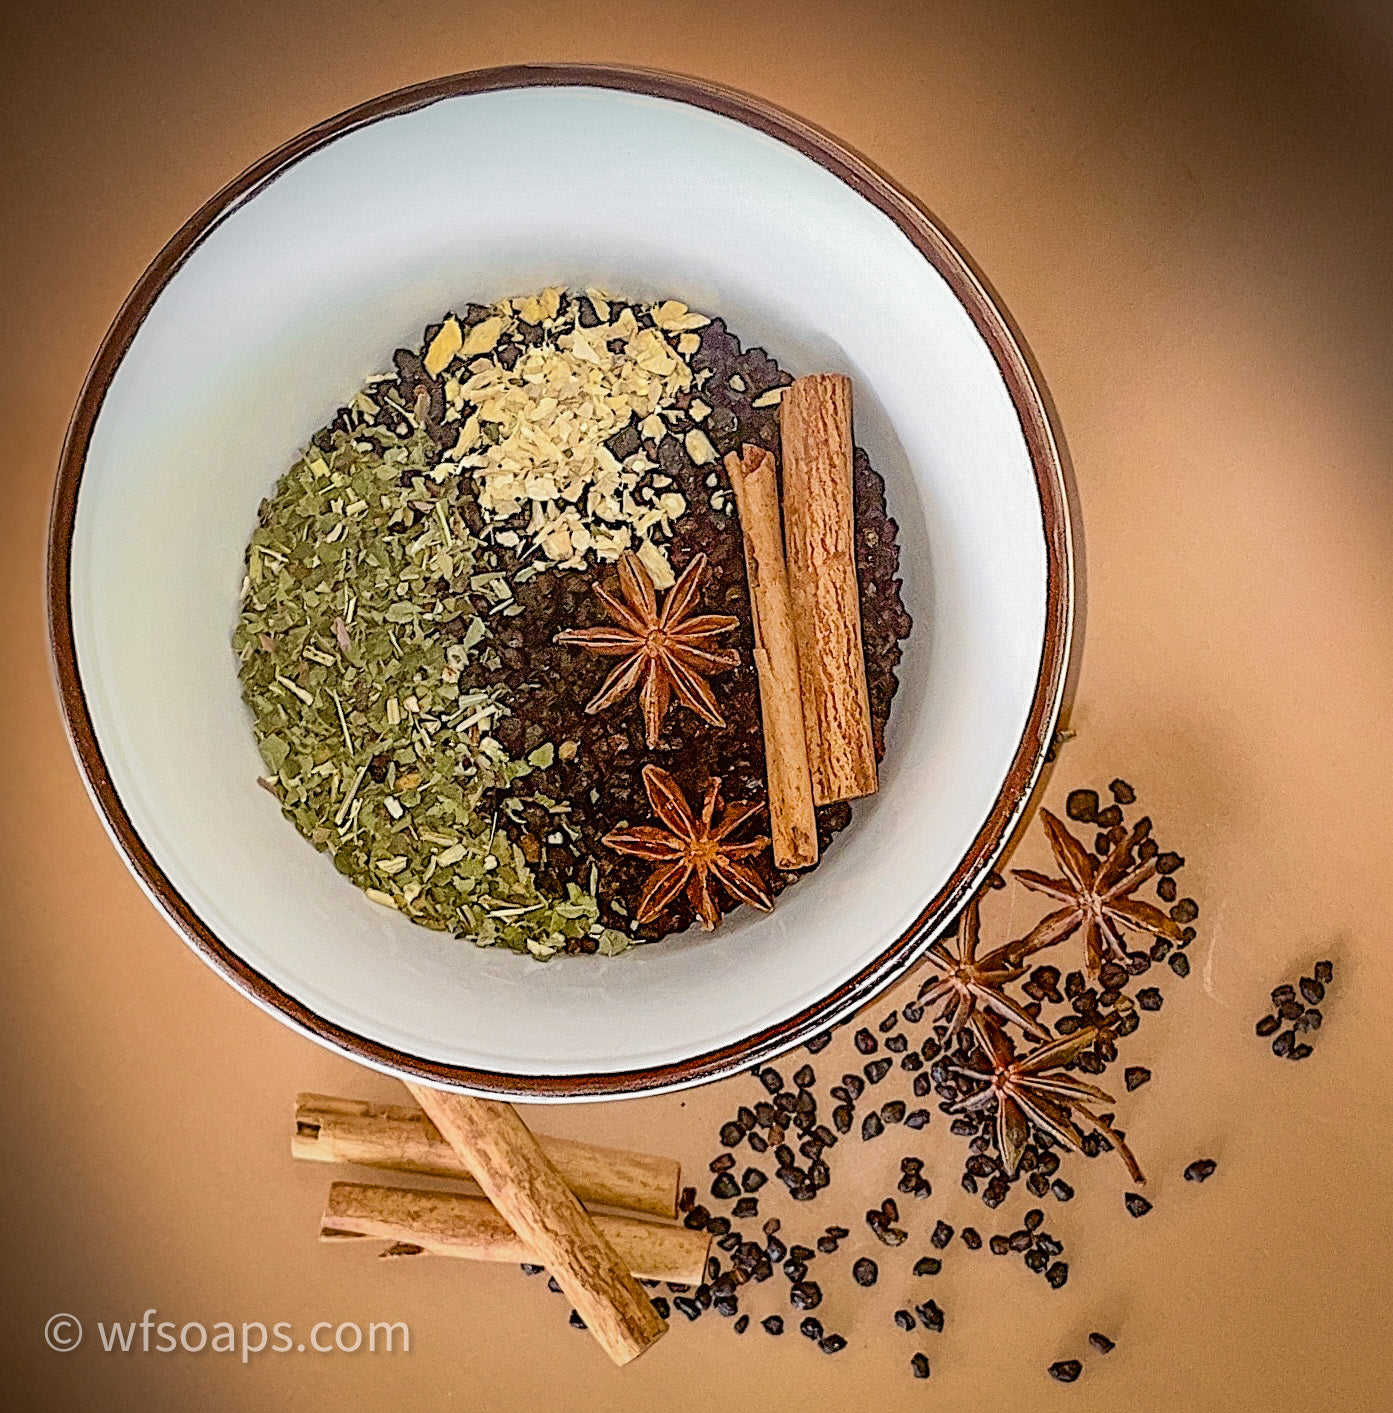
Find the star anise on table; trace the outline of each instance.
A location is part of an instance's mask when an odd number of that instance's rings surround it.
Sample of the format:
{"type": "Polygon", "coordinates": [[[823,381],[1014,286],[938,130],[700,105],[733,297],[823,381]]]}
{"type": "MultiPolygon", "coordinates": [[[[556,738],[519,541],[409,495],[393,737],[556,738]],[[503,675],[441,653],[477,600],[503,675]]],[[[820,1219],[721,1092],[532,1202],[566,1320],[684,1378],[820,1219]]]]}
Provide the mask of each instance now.
{"type": "Polygon", "coordinates": [[[707,786],[700,817],[694,814],[676,781],[662,768],[649,764],[643,768],[643,779],[653,809],[663,827],[644,825],[616,831],[604,836],[603,843],[617,851],[649,861],[655,865],[636,907],[636,918],[641,923],[653,922],[684,890],[707,931],[717,927],[722,917],[714,886],[718,884],[731,898],[768,912],[773,906],[773,897],[757,871],[744,861],[768,847],[767,836],[737,842],[730,837],[764,807],[758,803],[742,803],[721,807],[719,778],[713,778],[707,786]]]}
{"type": "Polygon", "coordinates": [[[590,715],[605,709],[638,686],[648,747],[656,746],[672,696],[713,726],[726,726],[706,677],[739,665],[737,650],[717,647],[715,639],[739,625],[734,616],[694,613],[707,562],[705,554],[697,554],[667,594],[660,611],[652,579],[636,555],[626,552],[619,561],[619,599],[597,583],[594,590],[613,622],[609,625],[563,631],[554,638],[558,644],[577,646],[597,654],[625,658],[608,676],[584,710],[590,715]]]}
{"type": "Polygon", "coordinates": [[[1036,1040],[1050,1040],[1050,1031],[1005,993],[1004,987],[1025,973],[1019,943],[1009,943],[978,959],[977,953],[980,937],[980,894],[969,902],[961,915],[955,956],[945,938],[934,943],[926,954],[926,961],[940,973],[920,986],[918,997],[926,1009],[944,1001],[942,1014],[949,1017],[947,1036],[953,1038],[981,1007],[991,1011],[1005,1021],[1015,1021],[1027,1035],[1036,1040]]]}
{"type": "Polygon", "coordinates": [[[1083,926],[1087,969],[1095,977],[1107,959],[1128,960],[1123,926],[1179,942],[1183,929],[1154,905],[1130,896],[1157,871],[1154,860],[1133,866],[1132,853],[1150,826],[1144,821],[1121,838],[1101,861],[1097,860],[1051,812],[1041,809],[1040,816],[1062,878],[1052,878],[1030,870],[1013,870],[1013,876],[1031,889],[1049,895],[1065,905],[1045,917],[1017,946],[1026,954],[1065,939],[1083,926]]]}
{"type": "Polygon", "coordinates": [[[1074,1076],[1058,1073],[1099,1038],[1101,1031],[1091,1026],[1020,1055],[1000,1024],[978,1013],[972,1024],[986,1051],[990,1067],[988,1072],[956,1067],[955,1072],[975,1081],[986,1080],[985,1088],[948,1106],[950,1111],[979,1112],[994,1104],[997,1146],[1009,1178],[1015,1174],[1033,1125],[1077,1151],[1085,1151],[1078,1117],[1106,1136],[1115,1148],[1137,1184],[1146,1180],[1133,1154],[1110,1122],[1091,1110],[1083,1101],[1116,1102],[1104,1091],[1074,1076]]]}

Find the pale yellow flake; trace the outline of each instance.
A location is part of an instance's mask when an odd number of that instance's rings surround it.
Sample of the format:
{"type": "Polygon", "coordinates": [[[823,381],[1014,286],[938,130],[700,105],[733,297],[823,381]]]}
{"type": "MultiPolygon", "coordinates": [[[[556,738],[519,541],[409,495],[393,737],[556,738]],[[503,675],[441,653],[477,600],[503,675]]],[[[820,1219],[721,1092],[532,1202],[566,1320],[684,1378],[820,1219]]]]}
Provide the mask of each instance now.
{"type": "Polygon", "coordinates": [[[451,316],[443,325],[429,346],[424,359],[425,371],[433,377],[438,375],[445,369],[460,350],[464,342],[460,326],[457,319],[451,316]]]}
{"type": "Polygon", "coordinates": [[[675,582],[675,577],[665,551],[648,539],[644,539],[640,542],[637,552],[637,556],[649,575],[656,589],[663,590],[671,587],[675,582]]]}
{"type": "Polygon", "coordinates": [[[688,455],[697,466],[709,464],[717,459],[716,450],[705,433],[699,428],[694,428],[685,435],[684,442],[688,455]]]}
{"type": "Polygon", "coordinates": [[[660,329],[672,332],[692,330],[703,327],[710,322],[709,317],[690,311],[685,304],[672,300],[661,302],[653,311],[653,318],[660,329]]]}
{"type": "Polygon", "coordinates": [[[492,316],[481,321],[470,329],[464,340],[461,351],[464,357],[470,357],[491,351],[496,345],[504,327],[504,318],[500,316],[492,316]]]}
{"type": "Polygon", "coordinates": [[[561,561],[569,558],[572,553],[572,545],[570,533],[565,525],[557,524],[542,537],[541,544],[543,550],[552,561],[561,561]]]}

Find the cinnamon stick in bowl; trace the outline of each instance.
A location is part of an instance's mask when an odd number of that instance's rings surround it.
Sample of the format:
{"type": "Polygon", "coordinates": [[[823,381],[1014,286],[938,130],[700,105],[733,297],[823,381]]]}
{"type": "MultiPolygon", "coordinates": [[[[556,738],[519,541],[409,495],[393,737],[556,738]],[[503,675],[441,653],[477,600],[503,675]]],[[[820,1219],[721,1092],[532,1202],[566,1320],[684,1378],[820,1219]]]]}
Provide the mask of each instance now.
{"type": "Polygon", "coordinates": [[[861,629],[860,592],[855,559],[852,470],[851,385],[847,376],[823,373],[799,378],[786,388],[780,406],[785,539],[813,793],[817,805],[874,794],[878,783],[861,629]]]}
{"type": "Polygon", "coordinates": [[[793,617],[785,558],[776,469],[772,453],[761,447],[745,444],[739,457],[729,452],[724,463],[735,497],[741,526],[750,595],[768,786],[771,842],[775,864],[784,869],[806,868],[818,862],[818,844],[793,617]]]}

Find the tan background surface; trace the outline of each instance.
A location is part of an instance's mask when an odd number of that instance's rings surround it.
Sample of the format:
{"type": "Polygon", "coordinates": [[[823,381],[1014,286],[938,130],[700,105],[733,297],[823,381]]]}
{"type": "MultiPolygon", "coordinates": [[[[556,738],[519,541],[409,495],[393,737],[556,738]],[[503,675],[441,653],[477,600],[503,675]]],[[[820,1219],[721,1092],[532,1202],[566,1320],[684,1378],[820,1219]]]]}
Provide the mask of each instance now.
{"type": "MultiPolygon", "coordinates": [[[[3,42],[3,486],[0,544],[4,908],[0,1031],[5,1083],[3,1389],[37,1407],[613,1409],[867,1406],[1373,1409],[1393,1405],[1388,1040],[1393,1014],[1389,700],[1393,700],[1390,276],[1392,37],[1382,6],[1191,5],[1086,3],[653,4],[244,4],[9,7],[3,42]],[[907,1377],[914,1341],[889,1326],[890,1298],[859,1316],[830,1296],[821,1313],[857,1345],[832,1362],[793,1334],[778,1342],[707,1316],[621,1374],[565,1322],[565,1305],[512,1270],[376,1260],[313,1242],[327,1169],[293,1166],[286,1152],[288,1106],[299,1088],[390,1097],[395,1086],[318,1050],[236,996],[170,934],[127,875],[86,802],[63,740],[45,664],[39,577],[47,498],[65,421],[98,340],[135,277],[188,212],[256,156],[311,123],[377,92],[454,69],[538,58],[606,59],[682,69],[762,93],[842,135],[923,198],[973,252],[1017,318],[1045,370],[1072,448],[1087,534],[1087,620],[1075,728],[1048,794],[1122,774],[1133,780],[1204,909],[1194,975],[1138,1040],[1158,1079],[1120,1105],[1122,1120],[1154,1174],[1155,1213],[1129,1222],[1109,1163],[1091,1165],[1070,1208],[1046,1204],[1075,1268],[1065,1292],[955,1245],[937,1291],[951,1318],[926,1385],[907,1377]],[[407,1320],[410,1356],[113,1355],[47,1352],[41,1326],[54,1311],[130,1321],[148,1307],[182,1320],[407,1320]],[[1325,952],[1340,968],[1314,1059],[1280,1066],[1250,1034],[1270,985],[1325,952]],[[1042,1372],[1100,1326],[1120,1343],[1066,1390],[1042,1372]],[[1222,1168],[1203,1190],[1178,1181],[1184,1162],[1209,1150],[1222,1168]]],[[[755,1088],[748,1077],[694,1095],[546,1115],[551,1130],[665,1147],[703,1170],[717,1123],[755,1088]]],[[[938,1119],[927,1134],[936,1214],[1006,1230],[955,1190],[952,1143],[938,1119]]],[[[891,1191],[896,1152],[837,1171],[837,1221],[891,1191]]]]}

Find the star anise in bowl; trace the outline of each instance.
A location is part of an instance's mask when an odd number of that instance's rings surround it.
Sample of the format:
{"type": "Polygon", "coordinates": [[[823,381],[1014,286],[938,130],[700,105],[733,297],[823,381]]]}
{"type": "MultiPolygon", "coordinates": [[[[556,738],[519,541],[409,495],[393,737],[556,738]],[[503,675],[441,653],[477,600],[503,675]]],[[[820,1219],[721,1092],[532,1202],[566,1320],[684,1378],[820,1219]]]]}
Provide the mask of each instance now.
{"type": "Polygon", "coordinates": [[[717,646],[716,640],[739,625],[734,616],[697,613],[701,583],[707,564],[705,554],[696,555],[659,605],[654,584],[637,555],[628,552],[619,559],[619,598],[597,584],[594,590],[612,621],[609,625],[562,631],[554,641],[602,655],[623,657],[584,710],[592,715],[617,702],[638,686],[648,747],[657,746],[663,721],[673,697],[715,727],[726,726],[706,677],[739,665],[738,651],[717,646]]]}
{"type": "Polygon", "coordinates": [[[732,836],[764,807],[759,802],[721,806],[719,777],[709,781],[699,817],[693,812],[677,782],[662,768],[649,764],[642,771],[650,803],[662,826],[642,825],[612,832],[602,839],[607,846],[655,865],[636,906],[636,918],[641,925],[656,920],[685,890],[689,901],[708,932],[719,924],[722,914],[717,887],[734,900],[767,911],[773,908],[773,898],[763,878],[748,861],[769,846],[767,836],[737,842],[732,836]]]}

